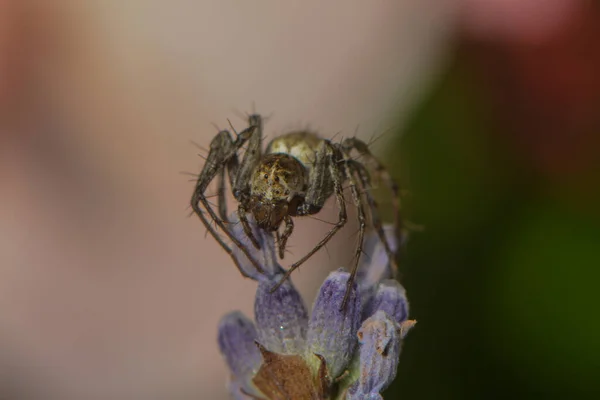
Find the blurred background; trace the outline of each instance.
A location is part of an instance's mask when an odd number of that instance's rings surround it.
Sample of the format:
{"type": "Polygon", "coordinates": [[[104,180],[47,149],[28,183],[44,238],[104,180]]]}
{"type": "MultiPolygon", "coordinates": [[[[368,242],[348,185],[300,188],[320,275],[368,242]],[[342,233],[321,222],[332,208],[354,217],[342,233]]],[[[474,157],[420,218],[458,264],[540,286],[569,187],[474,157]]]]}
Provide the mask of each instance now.
{"type": "MultiPolygon", "coordinates": [[[[242,279],[226,255],[186,208],[194,186],[181,171],[198,172],[203,163],[190,139],[205,146],[229,117],[241,129],[245,123],[238,115],[255,110],[271,117],[266,124],[266,136],[309,126],[327,137],[354,133],[366,140],[385,132],[372,146],[411,194],[404,202],[407,216],[427,229],[412,235],[400,268],[418,326],[406,341],[397,380],[385,399],[600,398],[600,322],[596,287],[600,279],[600,45],[600,4],[591,0],[417,0],[329,3],[314,0],[281,2],[120,0],[88,1],[0,0],[0,398],[121,399],[226,399],[226,369],[215,344],[218,319],[233,308],[252,314],[253,282],[242,279]]],[[[338,249],[354,239],[351,226],[294,275],[308,305],[327,271],[349,262],[338,249]]],[[[314,236],[328,230],[327,224],[308,219],[297,222],[288,263],[312,247],[314,236]]]]}

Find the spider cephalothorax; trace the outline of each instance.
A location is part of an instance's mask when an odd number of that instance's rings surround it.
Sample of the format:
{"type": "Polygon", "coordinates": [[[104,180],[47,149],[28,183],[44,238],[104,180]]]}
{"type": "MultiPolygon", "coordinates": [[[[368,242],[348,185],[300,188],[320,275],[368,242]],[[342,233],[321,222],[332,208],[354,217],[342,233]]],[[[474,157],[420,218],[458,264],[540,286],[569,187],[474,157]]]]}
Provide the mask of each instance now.
{"type": "MultiPolygon", "coordinates": [[[[234,197],[238,203],[238,216],[246,235],[255,247],[259,248],[259,242],[254,236],[247,217],[249,213],[253,215],[260,229],[274,233],[278,237],[279,256],[283,259],[287,242],[294,229],[293,217],[317,214],[329,198],[335,195],[338,208],[338,220],[327,234],[307,254],[290,266],[281,282],[323,246],[343,227],[347,220],[346,204],[342,184],[347,182],[350,189],[352,200],[357,209],[359,228],[358,243],[355,250],[355,261],[348,287],[352,284],[361,254],[364,236],[367,225],[365,206],[369,209],[370,221],[388,253],[389,259],[394,260],[394,256],[386,239],[377,212],[377,205],[371,193],[370,169],[383,179],[392,192],[396,231],[400,234],[399,196],[397,186],[381,163],[371,154],[366,144],[355,138],[348,138],[337,144],[308,131],[291,132],[277,137],[268,144],[266,151],[262,153],[262,118],[256,114],[249,116],[249,127],[233,138],[227,130],[220,131],[212,141],[206,163],[198,178],[191,202],[192,208],[218,242],[232,257],[241,272],[245,274],[233,252],[210,223],[201,208],[205,208],[209,216],[233,243],[238,246],[260,273],[263,269],[252,256],[246,245],[238,240],[227,225],[228,218],[225,193],[225,176],[227,172],[234,197]],[[218,177],[218,216],[204,193],[214,177],[218,177]],[[241,163],[237,154],[246,143],[247,147],[241,163]],[[354,150],[363,157],[364,163],[350,156],[354,150]]],[[[391,264],[395,271],[395,262],[391,264]]]]}
{"type": "Polygon", "coordinates": [[[295,205],[300,202],[308,183],[308,175],[305,167],[294,157],[284,153],[277,153],[265,155],[253,173],[250,189],[250,198],[249,207],[255,218],[259,227],[271,231],[277,231],[286,216],[290,215],[295,216],[295,205]]]}

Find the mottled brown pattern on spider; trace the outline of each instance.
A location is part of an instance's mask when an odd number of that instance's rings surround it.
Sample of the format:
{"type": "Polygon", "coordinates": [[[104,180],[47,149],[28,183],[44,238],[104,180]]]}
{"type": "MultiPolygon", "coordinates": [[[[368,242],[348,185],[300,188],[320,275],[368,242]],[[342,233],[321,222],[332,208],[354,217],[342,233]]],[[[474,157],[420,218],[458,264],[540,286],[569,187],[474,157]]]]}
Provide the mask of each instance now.
{"type": "Polygon", "coordinates": [[[277,202],[283,200],[290,201],[295,195],[304,191],[308,182],[308,177],[306,173],[305,168],[297,159],[287,154],[282,153],[266,154],[262,162],[257,168],[254,174],[251,185],[251,196],[258,196],[264,201],[277,202]]]}

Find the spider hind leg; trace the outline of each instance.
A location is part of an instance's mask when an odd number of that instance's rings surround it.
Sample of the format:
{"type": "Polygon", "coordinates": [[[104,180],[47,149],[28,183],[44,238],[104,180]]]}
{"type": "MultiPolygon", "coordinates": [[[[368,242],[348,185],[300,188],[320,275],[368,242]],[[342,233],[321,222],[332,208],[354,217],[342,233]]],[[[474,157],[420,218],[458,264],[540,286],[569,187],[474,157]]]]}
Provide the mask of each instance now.
{"type": "Polygon", "coordinates": [[[371,191],[371,183],[370,176],[366,168],[360,163],[355,161],[351,161],[351,165],[359,177],[361,184],[362,190],[366,199],[370,211],[371,223],[381,243],[382,243],[390,264],[390,271],[392,276],[396,276],[398,268],[396,260],[397,253],[392,249],[383,229],[383,225],[379,216],[379,207],[371,191]]]}
{"type": "MultiPolygon", "coordinates": [[[[404,225],[400,212],[401,208],[400,191],[398,185],[384,165],[370,151],[367,144],[359,139],[352,137],[344,140],[341,145],[345,153],[349,154],[354,150],[358,152],[360,156],[364,157],[366,164],[371,166],[377,176],[388,188],[391,194],[394,219],[394,233],[398,240],[399,246],[402,242],[402,238],[404,225]]],[[[363,186],[365,186],[365,194],[371,211],[372,221],[374,227],[379,237],[390,260],[393,277],[397,277],[398,270],[395,258],[395,253],[391,251],[390,245],[385,237],[381,223],[378,217],[378,207],[376,202],[372,195],[369,191],[371,187],[369,174],[364,164],[353,159],[352,162],[355,166],[363,186]]]]}

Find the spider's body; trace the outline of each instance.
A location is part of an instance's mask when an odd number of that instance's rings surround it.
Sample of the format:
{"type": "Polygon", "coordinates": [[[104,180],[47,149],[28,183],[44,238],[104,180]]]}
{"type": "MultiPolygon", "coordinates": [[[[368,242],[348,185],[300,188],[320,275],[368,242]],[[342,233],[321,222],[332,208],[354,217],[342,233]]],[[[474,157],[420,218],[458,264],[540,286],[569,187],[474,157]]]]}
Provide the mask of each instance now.
{"type": "Polygon", "coordinates": [[[385,237],[377,212],[377,205],[370,192],[371,184],[368,166],[385,181],[391,190],[395,212],[396,232],[400,232],[398,188],[385,169],[371,153],[365,143],[355,138],[348,138],[339,143],[334,143],[313,133],[305,131],[292,132],[273,139],[268,145],[266,151],[262,153],[262,118],[258,115],[250,115],[248,128],[238,134],[234,141],[228,131],[220,131],[212,141],[206,163],[198,178],[191,203],[193,209],[219,244],[230,254],[241,272],[245,275],[233,252],[209,222],[200,206],[204,207],[210,217],[234,244],[238,246],[259,272],[263,270],[253,258],[246,245],[238,240],[226,225],[228,218],[225,194],[225,174],[228,174],[233,195],[238,203],[238,216],[246,235],[255,247],[260,248],[249,224],[247,214],[252,213],[260,229],[274,233],[278,237],[279,255],[283,259],[287,241],[294,229],[293,217],[317,214],[329,198],[335,195],[338,208],[338,221],[316,246],[288,269],[280,284],[300,265],[326,244],[347,222],[346,201],[341,184],[348,182],[354,204],[358,211],[359,235],[355,255],[355,262],[348,288],[352,285],[362,250],[363,240],[367,224],[364,205],[368,206],[371,222],[386,250],[395,270],[394,255],[385,237]],[[218,180],[218,216],[206,198],[205,191],[216,176],[218,180]],[[365,160],[364,164],[351,157],[351,151],[357,151],[365,160]],[[240,163],[238,153],[246,142],[248,146],[240,163]]]}
{"type": "MultiPolygon", "coordinates": [[[[310,173],[315,164],[315,155],[318,149],[318,145],[323,141],[314,133],[302,131],[289,133],[272,140],[267,147],[265,154],[260,161],[253,174],[250,189],[251,204],[250,208],[259,227],[271,231],[277,231],[286,216],[297,216],[297,207],[301,202],[310,183],[309,179],[310,173]]],[[[330,197],[331,193],[328,193],[326,197],[330,197]]]]}
{"type": "Polygon", "coordinates": [[[298,131],[296,132],[291,132],[275,138],[268,144],[266,151],[267,154],[274,153],[287,154],[293,157],[301,163],[305,168],[310,169],[315,163],[315,154],[320,143],[326,139],[320,138],[317,134],[307,131],[298,131]]]}

